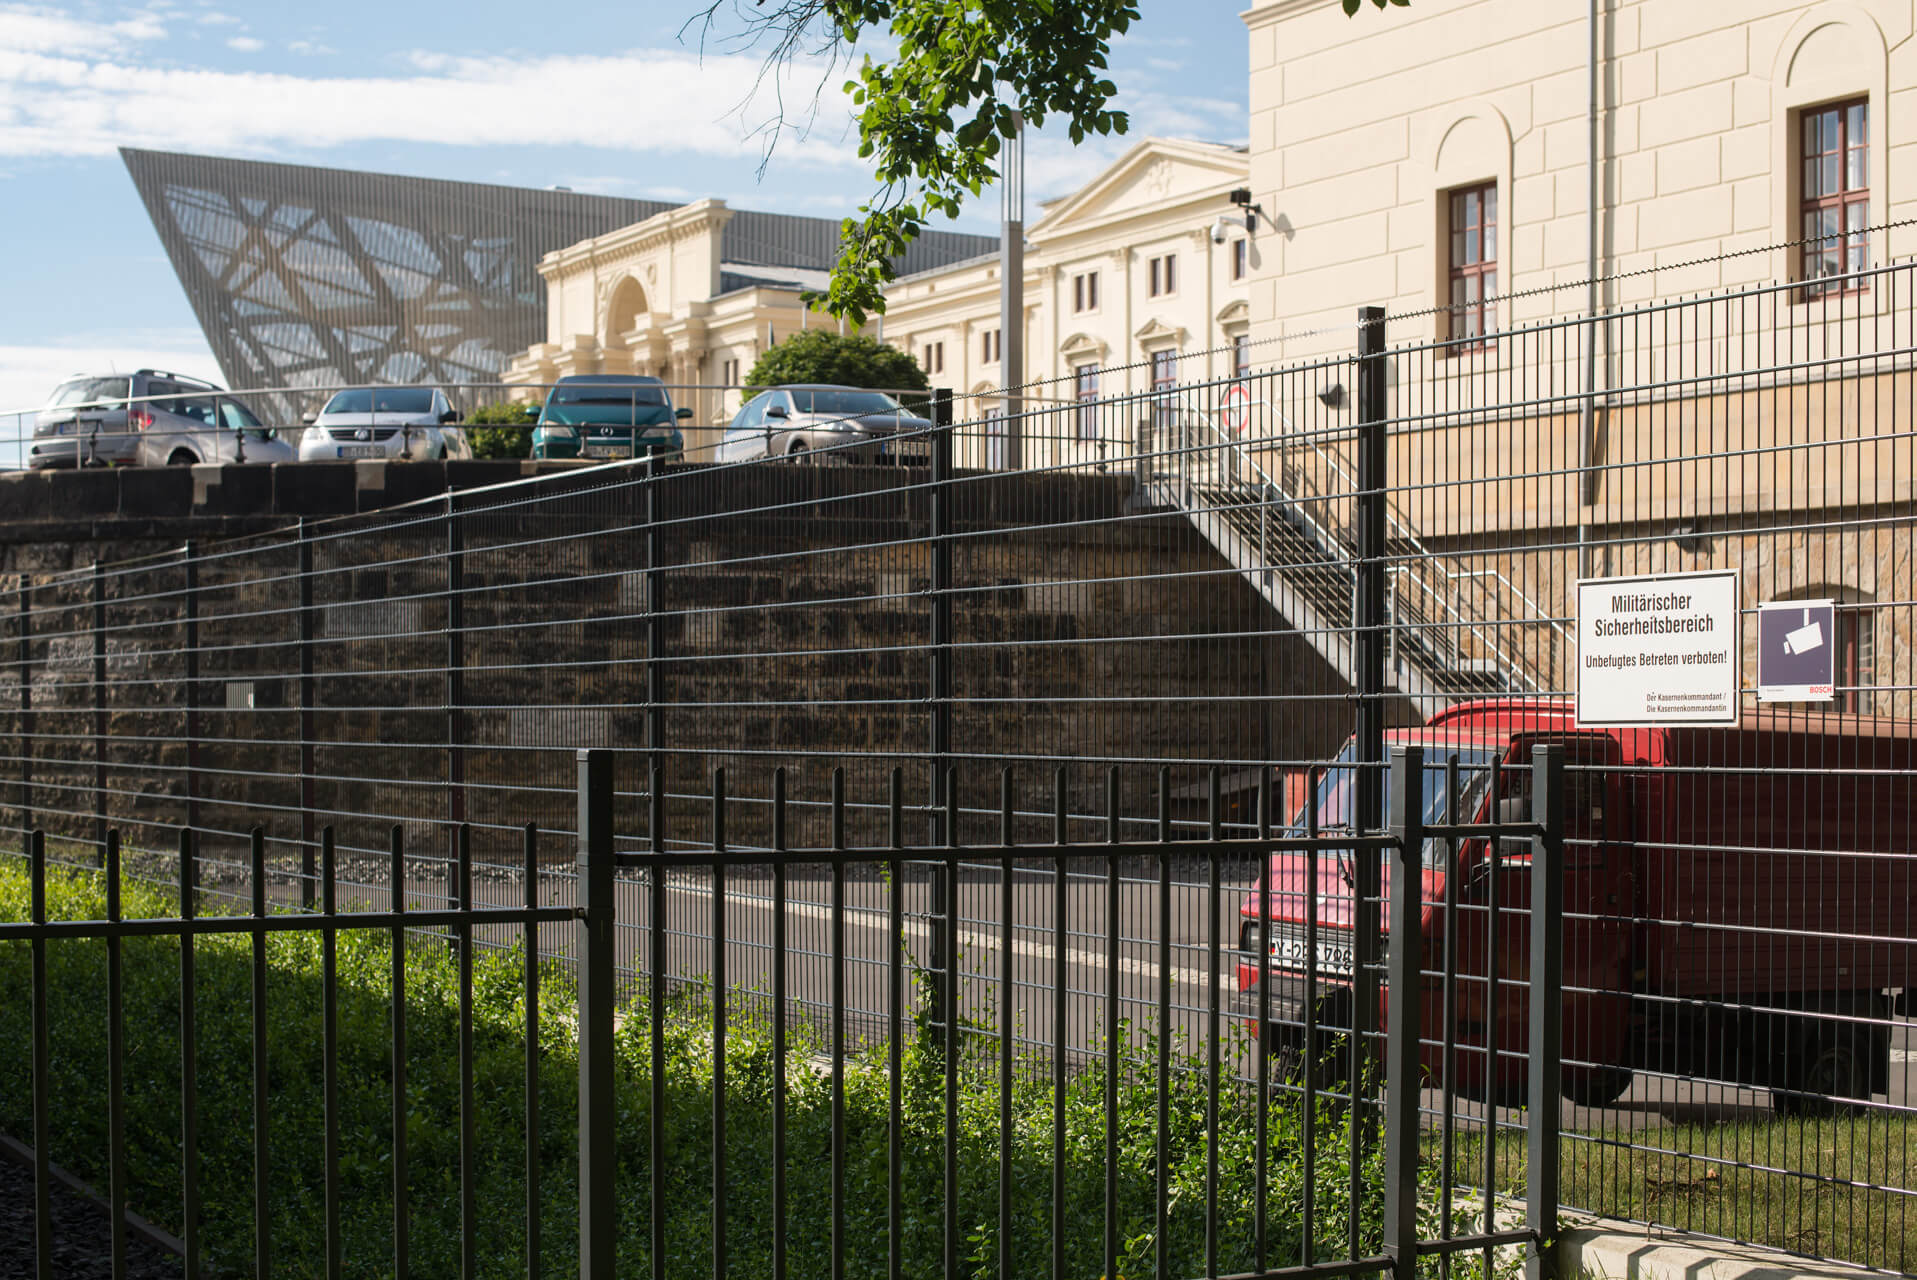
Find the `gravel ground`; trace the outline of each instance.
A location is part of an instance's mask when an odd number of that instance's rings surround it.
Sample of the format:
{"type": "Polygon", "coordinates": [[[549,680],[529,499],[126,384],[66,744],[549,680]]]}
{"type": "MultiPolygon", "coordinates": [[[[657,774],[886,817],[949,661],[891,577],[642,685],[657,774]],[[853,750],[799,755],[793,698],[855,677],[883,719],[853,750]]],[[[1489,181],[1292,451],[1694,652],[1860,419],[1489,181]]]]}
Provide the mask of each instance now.
{"type": "MultiPolygon", "coordinates": [[[[109,1219],[105,1210],[55,1182],[50,1198],[54,1240],[52,1275],[59,1280],[107,1280],[111,1275],[109,1219]]],[[[29,1280],[36,1275],[33,1171],[0,1157],[0,1280],[29,1280]]],[[[175,1280],[182,1274],[181,1259],[130,1233],[127,1238],[127,1275],[130,1280],[175,1280]]]]}

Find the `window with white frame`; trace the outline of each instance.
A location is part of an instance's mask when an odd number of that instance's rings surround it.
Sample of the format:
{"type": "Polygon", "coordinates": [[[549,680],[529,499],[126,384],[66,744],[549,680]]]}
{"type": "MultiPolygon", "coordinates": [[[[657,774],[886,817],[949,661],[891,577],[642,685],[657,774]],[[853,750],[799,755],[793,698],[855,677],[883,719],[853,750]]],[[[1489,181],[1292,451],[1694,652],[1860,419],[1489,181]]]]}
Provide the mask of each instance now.
{"type": "Polygon", "coordinates": [[[1177,422],[1175,392],[1178,376],[1179,351],[1175,347],[1154,351],[1150,355],[1151,384],[1153,392],[1154,423],[1160,432],[1167,430],[1177,422]]]}
{"type": "Polygon", "coordinates": [[[994,328],[981,331],[981,362],[985,364],[996,363],[1000,358],[1000,329],[994,328]]]}
{"type": "Polygon", "coordinates": [[[1148,265],[1148,292],[1151,297],[1168,296],[1176,291],[1176,254],[1166,254],[1150,258],[1148,265]]]}
{"type": "Polygon", "coordinates": [[[1235,283],[1244,280],[1248,274],[1249,240],[1243,237],[1232,241],[1229,279],[1235,283]]]}
{"type": "Polygon", "coordinates": [[[1073,275],[1073,313],[1080,313],[1096,311],[1099,305],[1099,274],[1096,270],[1073,275]]]}
{"type": "Polygon", "coordinates": [[[1099,387],[1100,368],[1095,362],[1076,366],[1073,372],[1075,411],[1075,435],[1080,441],[1093,441],[1101,438],[1100,422],[1099,387]]]}
{"type": "Polygon", "coordinates": [[[922,347],[920,361],[922,369],[930,376],[944,372],[943,342],[928,342],[922,347]]]}

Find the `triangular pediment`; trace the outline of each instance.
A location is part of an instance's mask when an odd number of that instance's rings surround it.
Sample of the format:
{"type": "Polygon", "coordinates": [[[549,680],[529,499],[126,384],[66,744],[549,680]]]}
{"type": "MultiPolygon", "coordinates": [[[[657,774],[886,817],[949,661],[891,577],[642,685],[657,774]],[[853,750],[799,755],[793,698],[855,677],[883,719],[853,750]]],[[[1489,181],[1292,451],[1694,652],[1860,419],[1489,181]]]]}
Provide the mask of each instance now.
{"type": "Polygon", "coordinates": [[[1103,358],[1109,350],[1109,344],[1093,335],[1078,331],[1060,343],[1059,352],[1069,360],[1077,360],[1089,357],[1103,358]]]}
{"type": "Polygon", "coordinates": [[[1134,332],[1134,338],[1142,347],[1159,346],[1167,344],[1183,345],[1188,333],[1185,328],[1170,324],[1159,318],[1154,317],[1134,332]]]}
{"type": "Polygon", "coordinates": [[[1100,175],[1076,193],[1046,206],[1043,216],[1028,232],[1034,241],[1049,240],[1131,217],[1148,216],[1192,201],[1209,202],[1231,187],[1247,185],[1249,178],[1249,154],[1225,145],[1150,137],[1140,142],[1100,175]]]}
{"type": "Polygon", "coordinates": [[[1220,327],[1228,327],[1236,325],[1244,325],[1249,323],[1249,309],[1248,302],[1242,298],[1233,301],[1219,311],[1214,319],[1220,327]]]}

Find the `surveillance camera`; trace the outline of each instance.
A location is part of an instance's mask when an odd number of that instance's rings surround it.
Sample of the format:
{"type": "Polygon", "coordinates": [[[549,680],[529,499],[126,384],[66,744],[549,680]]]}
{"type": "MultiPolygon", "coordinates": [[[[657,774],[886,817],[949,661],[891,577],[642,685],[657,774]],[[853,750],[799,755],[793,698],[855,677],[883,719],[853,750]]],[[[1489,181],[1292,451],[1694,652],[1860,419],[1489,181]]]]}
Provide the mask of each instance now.
{"type": "Polygon", "coordinates": [[[1222,245],[1227,242],[1231,219],[1226,215],[1220,215],[1213,224],[1211,231],[1211,238],[1213,243],[1222,245]]]}

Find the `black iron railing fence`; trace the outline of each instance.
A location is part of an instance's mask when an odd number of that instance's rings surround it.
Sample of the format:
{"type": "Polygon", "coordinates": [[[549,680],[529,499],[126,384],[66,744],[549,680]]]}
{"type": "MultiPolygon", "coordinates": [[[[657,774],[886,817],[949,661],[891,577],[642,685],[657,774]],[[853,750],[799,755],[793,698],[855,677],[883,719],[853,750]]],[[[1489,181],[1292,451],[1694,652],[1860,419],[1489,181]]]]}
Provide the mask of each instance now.
{"type": "MultiPolygon", "coordinates": [[[[1141,368],[1109,370],[1096,401],[1029,398],[1020,417],[994,416],[993,396],[938,398],[923,463],[612,464],[186,548],[166,529],[85,548],[15,546],[0,678],[0,827],[46,832],[53,857],[96,863],[113,828],[139,849],[197,831],[205,893],[250,899],[251,828],[262,825],[273,896],[318,906],[320,831],[332,827],[343,889],[384,894],[392,826],[402,828],[417,901],[454,901],[463,826],[480,895],[519,885],[524,823],[574,835],[574,750],[623,750],[663,801],[619,827],[617,849],[709,853],[710,776],[726,771],[728,847],[816,849],[888,847],[892,772],[901,770],[907,846],[1064,844],[1210,841],[1383,827],[1388,744],[1459,756],[1460,820],[1478,821],[1507,798],[1490,780],[1540,738],[1563,743],[1574,801],[1565,936],[1564,1200],[1606,1214],[1900,1270],[1917,1258],[1908,1170],[1917,742],[1912,727],[1913,265],[1897,261],[1813,300],[1788,281],[1657,301],[1655,275],[1615,282],[1652,296],[1596,315],[1549,316],[1547,295],[1504,300],[1495,334],[1451,342],[1432,316],[1361,315],[1347,332],[1288,335],[1246,374],[1152,386],[1141,368]],[[1738,579],[1736,725],[1595,733],[1576,723],[1578,581],[1726,570],[1738,579]],[[1766,703],[1755,683],[1761,606],[1832,603],[1830,701],[1766,703]],[[1000,841],[999,776],[1010,769],[1013,840],[1000,841]],[[1024,470],[1002,470],[1015,429],[1024,470]]],[[[1120,859],[1115,890],[1097,860],[1063,865],[1068,982],[1063,1039],[1045,1015],[1016,1034],[1036,1060],[1097,1065],[1107,1023],[1202,1044],[1211,948],[1281,946],[1289,964],[1367,971],[1383,957],[1372,916],[1341,904],[1384,896],[1374,860],[1298,855],[1265,872],[1289,898],[1273,914],[1254,901],[1262,858],[1243,849],[1213,864],[1200,852],[1120,859]],[[1110,996],[1102,983],[1111,920],[1121,938],[1110,996]],[[1159,947],[1175,977],[1160,1017],[1159,947]]],[[[847,1036],[861,1052],[888,1028],[885,937],[903,937],[916,971],[989,978],[1008,926],[997,866],[963,857],[958,878],[908,874],[894,932],[887,881],[870,861],[845,868],[847,1036]]],[[[1427,841],[1433,945],[1453,954],[1456,1019],[1425,1022],[1432,1053],[1501,1061],[1518,1013],[1490,998],[1528,954],[1528,935],[1506,922],[1509,866],[1427,841]]],[[[795,1028],[824,1027],[831,1007],[832,862],[761,862],[726,868],[729,1009],[752,1024],[769,999],[736,981],[774,943],[793,956],[786,1010],[795,1028]]],[[[1320,1033],[1381,1028],[1390,1008],[1343,980],[1312,986],[1290,969],[1299,1015],[1278,1051],[1308,1081],[1320,1033]]],[[[675,980],[705,973],[713,892],[690,875],[668,880],[661,927],[675,980]]],[[[1012,873],[1012,952],[1051,954],[1050,870],[1021,864],[1012,873]]],[[[611,946],[629,981],[649,974],[648,896],[623,882],[611,946]]],[[[1501,1144],[1465,1145],[1493,1189],[1519,1186],[1501,1144]]],[[[575,867],[549,858],[538,869],[542,899],[574,893],[575,867]]],[[[1217,1049],[1240,1080],[1258,1069],[1244,1040],[1217,1049]]],[[[1256,1000],[1255,965],[1237,965],[1235,1001],[1256,1000]]],[[[1509,1102],[1488,1064],[1479,1089],[1509,1102]]]]}
{"type": "MultiPolygon", "coordinates": [[[[318,900],[309,910],[270,902],[264,833],[251,837],[247,911],[212,915],[199,888],[196,832],[177,833],[177,903],[147,915],[124,911],[121,832],[109,830],[101,872],[50,872],[44,832],[28,839],[23,918],[0,918],[0,979],[28,995],[30,1035],[7,1039],[0,1107],[10,1125],[28,1116],[35,1164],[35,1273],[48,1274],[54,1254],[49,1162],[73,1163],[108,1186],[111,1255],[122,1270],[126,1210],[178,1229],[184,1273],[559,1275],[574,1268],[547,1230],[577,1227],[578,1274],[961,1275],[1410,1276],[1468,1254],[1489,1274],[1500,1250],[1526,1249],[1536,1275],[1551,1275],[1557,1134],[1547,1118],[1530,1126],[1528,1198],[1455,1204],[1457,1138],[1485,1126],[1459,1114],[1448,1082],[1441,1112],[1424,1110],[1420,1002],[1456,1000],[1454,970],[1427,967],[1421,891],[1425,842],[1523,842],[1529,901],[1505,909],[1540,919],[1529,963],[1527,1040],[1509,1047],[1540,1117],[1555,1114],[1562,752],[1538,749],[1531,812],[1494,823],[1425,820],[1422,752],[1394,757],[1387,829],[1337,835],[1226,835],[1214,806],[1202,835],[1125,839],[1112,806],[1101,843],[1069,840],[1060,788],[1050,840],[1018,841],[1017,794],[1002,776],[996,838],[982,845],[907,843],[913,817],[957,833],[960,793],[938,814],[909,809],[896,771],[883,802],[888,838],[867,847],[849,843],[844,775],[835,773],[828,840],[814,848],[735,848],[724,771],[697,806],[710,839],[669,846],[658,773],[638,792],[618,790],[619,752],[579,752],[577,879],[570,903],[543,903],[538,829],[525,828],[520,902],[486,906],[475,897],[469,827],[454,828],[455,901],[421,904],[398,831],[391,839],[387,901],[343,902],[332,829],[321,831],[318,900]],[[1323,974],[1308,960],[1306,980],[1389,987],[1392,1014],[1383,1031],[1337,1037],[1338,1082],[1313,1069],[1288,1082],[1261,1053],[1247,1076],[1230,1059],[1229,951],[1217,926],[1227,861],[1258,860],[1257,894],[1274,898],[1273,853],[1389,862],[1390,957],[1381,966],[1323,974]],[[1116,904],[1124,859],[1154,867],[1162,894],[1179,859],[1205,863],[1213,918],[1194,1033],[1128,1039],[1116,988],[1136,947],[1161,1029],[1173,1027],[1174,948],[1168,910],[1128,938],[1116,910],[1105,915],[1102,963],[1087,973],[1067,937],[1075,864],[1116,904]],[[939,973],[907,953],[907,886],[917,876],[944,882],[947,902],[982,868],[1000,901],[996,951],[981,973],[939,973]],[[848,880],[867,868],[883,873],[883,1033],[864,1047],[850,1033],[848,880]],[[799,957],[787,947],[790,876],[818,867],[831,881],[820,1028],[808,1036],[791,1020],[799,957]],[[304,1046],[279,1027],[298,958],[285,944],[318,941],[318,1096],[283,1092],[304,1046]],[[523,1013],[505,1042],[519,1060],[517,1114],[481,1129],[482,1111],[510,1105],[485,1061],[499,1004],[523,1013]],[[771,946],[737,938],[730,877],[771,873],[771,946]],[[446,1097],[424,1096],[408,1034],[446,1022],[456,1051],[446,1097]],[[129,1108],[128,1071],[176,1053],[176,1113],[129,1108]],[[1064,1052],[1068,999],[1089,981],[1097,1057],[1076,1063],[1064,1052]],[[1019,947],[1018,873],[1037,874],[1051,899],[1039,946],[1019,947]],[[670,896],[690,888],[706,900],[709,928],[697,944],[664,928],[670,896]],[[645,937],[644,982],[635,990],[616,952],[616,925],[631,912],[645,937]],[[250,1184],[210,1218],[202,1194],[224,1163],[251,1161],[250,1184]],[[124,999],[172,984],[173,1033],[129,1051],[158,1025],[124,999]],[[80,877],[105,909],[92,918],[56,918],[47,893],[80,877]],[[478,938],[506,932],[523,943],[515,965],[474,977],[478,938]],[[223,937],[246,940],[238,965],[216,966],[241,989],[210,986],[195,961],[223,937]],[[58,1063],[80,1020],[104,1026],[103,1060],[58,1063]],[[108,1121],[98,1150],[76,1144],[73,1114],[105,1099],[108,1121]],[[244,1000],[244,1038],[229,1044],[200,1021],[244,1000]],[[64,949],[67,961],[106,957],[78,990],[49,978],[64,949]],[[568,1017],[542,1024],[542,980],[567,988],[568,1017]],[[517,1160],[521,1206],[498,1202],[497,1166],[517,1160]],[[577,1059],[576,1093],[546,1069],[552,1055],[577,1059]],[[290,1166],[280,1147],[316,1137],[319,1158],[290,1166]],[[650,848],[618,849],[640,815],[650,818],[650,848]],[[742,1052],[733,1038],[770,1032],[765,1053],[742,1052]],[[371,933],[381,943],[349,951],[342,973],[341,940],[371,933]],[[541,925],[567,963],[542,963],[541,925]],[[177,1159],[158,1166],[147,1156],[176,1142],[177,1159]]],[[[1254,1005],[1261,1028],[1286,1023],[1265,982],[1254,1005]]],[[[930,922],[957,955],[961,921],[950,911],[930,922]]],[[[789,803],[778,788],[771,823],[783,838],[789,803]]]]}

